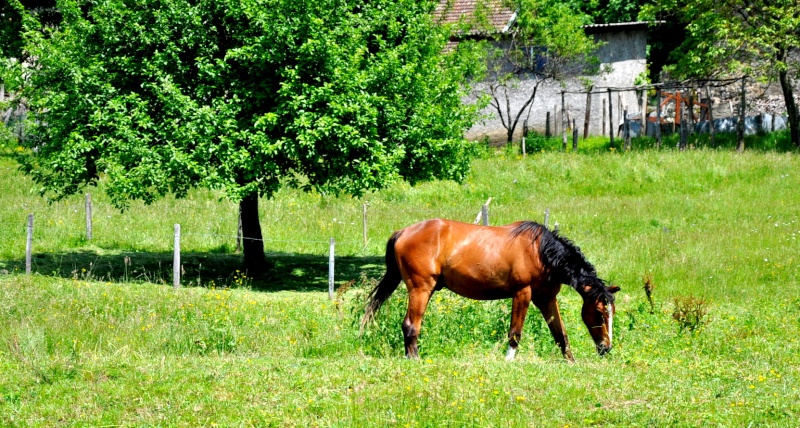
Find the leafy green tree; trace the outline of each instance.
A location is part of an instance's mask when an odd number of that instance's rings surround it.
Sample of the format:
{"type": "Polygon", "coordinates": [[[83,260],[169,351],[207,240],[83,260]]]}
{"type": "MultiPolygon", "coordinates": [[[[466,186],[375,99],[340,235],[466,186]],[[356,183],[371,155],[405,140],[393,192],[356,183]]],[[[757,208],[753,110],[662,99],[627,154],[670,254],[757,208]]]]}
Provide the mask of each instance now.
{"type": "Polygon", "coordinates": [[[628,22],[636,21],[641,10],[644,6],[652,4],[655,0],[568,0],[565,2],[575,10],[581,12],[589,18],[588,24],[602,24],[628,22]]]}
{"type": "Polygon", "coordinates": [[[113,204],[124,209],[131,199],[149,203],[169,193],[181,197],[194,187],[220,189],[240,204],[243,224],[245,266],[252,276],[264,270],[264,254],[257,202],[285,186],[311,191],[359,195],[403,179],[412,183],[433,179],[461,180],[467,174],[472,147],[461,135],[472,123],[477,108],[463,105],[466,78],[477,69],[466,48],[444,51],[449,35],[432,21],[433,1],[395,0],[133,0],[105,1],[59,0],[58,5],[64,21],[56,28],[42,30],[32,15],[26,15],[26,49],[33,61],[22,95],[35,117],[26,145],[32,149],[20,159],[24,170],[33,177],[41,193],[58,200],[102,179],[113,204]]]}
{"type": "Polygon", "coordinates": [[[686,40],[672,55],[674,63],[668,69],[673,76],[703,78],[711,76],[750,76],[765,81],[778,81],[781,86],[789,120],[791,141],[800,148],[800,120],[792,86],[800,74],[800,62],[797,57],[800,52],[800,3],[794,0],[659,0],[656,6],[643,10],[643,16],[650,18],[676,19],[686,25],[686,40]]]}
{"type": "Polygon", "coordinates": [[[498,43],[490,55],[490,78],[486,84],[486,93],[489,97],[491,106],[496,110],[507,133],[507,142],[511,144],[516,129],[523,115],[534,102],[539,86],[548,81],[563,81],[567,78],[597,73],[598,60],[593,54],[598,46],[583,30],[584,17],[570,8],[567,4],[554,0],[506,0],[505,6],[517,11],[516,22],[507,40],[503,34],[497,34],[498,43]],[[512,93],[519,90],[521,77],[533,82],[533,87],[523,105],[517,108],[508,101],[512,93]]]}

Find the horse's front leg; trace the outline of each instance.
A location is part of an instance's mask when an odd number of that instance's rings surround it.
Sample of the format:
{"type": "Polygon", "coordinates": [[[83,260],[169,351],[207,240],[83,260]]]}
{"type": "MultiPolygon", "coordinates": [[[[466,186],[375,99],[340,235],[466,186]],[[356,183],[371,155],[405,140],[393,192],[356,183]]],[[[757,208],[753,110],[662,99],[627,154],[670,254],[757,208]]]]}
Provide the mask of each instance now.
{"type": "Polygon", "coordinates": [[[535,303],[540,310],[548,326],[555,341],[560,348],[565,359],[571,362],[575,361],[571,351],[565,327],[561,318],[557,300],[554,296],[551,299],[535,303]]]}
{"type": "Polygon", "coordinates": [[[508,336],[509,340],[509,345],[506,357],[506,361],[512,361],[515,357],[516,351],[520,340],[525,319],[531,300],[531,291],[530,287],[525,287],[517,292],[517,294],[513,297],[512,302],[511,324],[508,336]]]}
{"type": "Polygon", "coordinates": [[[402,329],[405,343],[406,357],[412,359],[419,359],[418,348],[418,339],[424,314],[435,286],[435,280],[422,280],[418,279],[407,282],[409,297],[407,313],[402,324],[402,329]]]}

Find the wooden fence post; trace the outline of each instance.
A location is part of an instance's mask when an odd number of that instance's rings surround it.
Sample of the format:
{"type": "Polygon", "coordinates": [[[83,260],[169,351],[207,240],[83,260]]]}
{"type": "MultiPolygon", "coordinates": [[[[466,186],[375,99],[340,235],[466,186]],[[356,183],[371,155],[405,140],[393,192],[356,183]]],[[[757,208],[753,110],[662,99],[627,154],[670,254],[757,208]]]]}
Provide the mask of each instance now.
{"type": "Polygon", "coordinates": [[[174,224],[174,235],[173,258],[173,287],[176,289],[180,287],[181,271],[180,239],[180,224],[174,224]]]}
{"type": "Polygon", "coordinates": [[[27,229],[26,252],[26,260],[25,264],[26,270],[26,274],[30,275],[32,268],[32,244],[34,221],[34,214],[29,214],[27,218],[27,229]]]}
{"type": "Polygon", "coordinates": [[[92,240],[92,204],[91,195],[87,193],[85,196],[85,210],[86,232],[86,237],[87,241],[92,240]]]}
{"type": "Polygon", "coordinates": [[[545,137],[550,139],[551,135],[551,116],[549,111],[546,112],[545,131],[545,137]]]}
{"type": "Polygon", "coordinates": [[[602,113],[602,128],[601,135],[606,135],[606,106],[605,99],[601,97],[602,113]]]}
{"type": "Polygon", "coordinates": [[[335,239],[331,236],[329,243],[329,258],[328,281],[328,292],[329,300],[334,300],[334,271],[335,249],[335,239]]]}
{"type": "Polygon", "coordinates": [[[661,89],[660,86],[657,90],[656,99],[656,118],[655,122],[656,128],[655,126],[656,143],[657,149],[660,149],[662,144],[661,125],[661,89]]]}
{"type": "Polygon", "coordinates": [[[573,127],[572,150],[573,152],[577,152],[578,144],[578,129],[576,123],[576,119],[573,119],[573,127]]]}
{"type": "Polygon", "coordinates": [[[554,104],[553,119],[553,136],[559,134],[559,129],[560,123],[559,125],[558,106],[554,104]]]}
{"type": "Polygon", "coordinates": [[[745,117],[746,101],[746,90],[745,85],[746,77],[743,77],[741,81],[741,96],[739,112],[739,116],[737,126],[737,152],[743,152],[744,148],[745,117]]]}
{"type": "Polygon", "coordinates": [[[523,157],[526,157],[526,139],[529,131],[528,126],[528,122],[526,118],[523,123],[523,132],[521,146],[523,157]]]}
{"type": "Polygon", "coordinates": [[[584,140],[588,138],[588,135],[590,123],[591,106],[593,85],[588,88],[586,103],[586,107],[584,125],[583,138],[584,140]]]}
{"type": "Polygon", "coordinates": [[[647,112],[647,87],[643,85],[642,90],[642,99],[641,122],[641,126],[640,137],[646,136],[647,112]]]}
{"type": "Polygon", "coordinates": [[[624,146],[624,150],[629,151],[631,147],[630,126],[627,117],[627,108],[623,112],[623,130],[624,146]]]}
{"type": "Polygon", "coordinates": [[[614,141],[614,132],[613,109],[613,97],[611,88],[608,88],[608,113],[610,133],[610,143],[613,147],[614,141]]]}
{"type": "Polygon", "coordinates": [[[687,143],[687,133],[686,129],[687,123],[687,113],[685,109],[681,113],[679,135],[679,150],[682,151],[686,149],[687,143]]]}
{"type": "Polygon", "coordinates": [[[710,144],[713,148],[715,145],[715,132],[713,118],[713,112],[712,105],[713,103],[710,94],[709,86],[706,83],[705,90],[707,102],[708,120],[709,128],[710,144]]]}
{"type": "Polygon", "coordinates": [[[243,231],[242,218],[241,207],[239,207],[238,223],[236,241],[236,252],[238,253],[242,251],[242,243],[243,231]]]}
{"type": "Polygon", "coordinates": [[[367,203],[363,203],[362,218],[362,224],[363,242],[365,247],[366,247],[368,239],[367,230],[367,203]]]}
{"type": "Polygon", "coordinates": [[[565,97],[565,91],[561,91],[561,108],[562,114],[561,119],[562,149],[564,151],[566,151],[567,143],[566,129],[568,125],[565,121],[566,120],[565,97]]]}
{"type": "Polygon", "coordinates": [[[488,209],[489,205],[492,200],[492,197],[489,197],[485,204],[482,206],[474,222],[474,224],[478,224],[483,219],[482,225],[488,225],[488,209]]]}
{"type": "Polygon", "coordinates": [[[696,118],[694,112],[694,105],[696,97],[696,90],[693,82],[690,87],[690,92],[688,101],[689,107],[689,121],[687,131],[687,143],[689,136],[693,135],[694,131],[694,126],[696,118]]]}

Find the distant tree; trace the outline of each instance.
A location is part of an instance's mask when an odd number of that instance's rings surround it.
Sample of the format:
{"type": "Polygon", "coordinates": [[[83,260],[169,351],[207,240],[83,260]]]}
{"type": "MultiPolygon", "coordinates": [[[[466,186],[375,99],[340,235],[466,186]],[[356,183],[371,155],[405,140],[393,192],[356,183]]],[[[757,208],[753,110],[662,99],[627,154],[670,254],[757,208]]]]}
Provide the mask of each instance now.
{"type": "Polygon", "coordinates": [[[25,16],[26,51],[32,61],[22,94],[33,114],[27,146],[32,149],[19,159],[25,171],[33,177],[41,193],[58,200],[102,180],[114,205],[124,209],[132,199],[151,203],[169,193],[181,198],[193,187],[219,189],[240,205],[243,223],[245,267],[252,276],[263,272],[265,263],[258,209],[259,197],[270,197],[283,186],[310,191],[359,195],[403,179],[412,183],[434,179],[462,180],[467,173],[472,145],[462,138],[463,131],[471,126],[476,108],[462,104],[466,79],[479,63],[466,55],[467,48],[444,50],[449,35],[432,21],[433,1],[393,0],[123,0],[113,1],[58,0],[63,20],[57,28],[43,28],[31,13],[25,16]]]}
{"type": "Polygon", "coordinates": [[[556,0],[506,0],[505,6],[517,11],[516,22],[509,36],[497,34],[498,44],[490,54],[489,78],[486,84],[486,92],[491,106],[497,111],[502,125],[507,130],[507,143],[511,143],[520,120],[533,103],[540,85],[549,81],[562,81],[569,77],[591,74],[597,71],[597,59],[593,54],[598,46],[583,30],[583,16],[577,13],[564,3],[556,0]],[[518,91],[522,77],[533,82],[533,87],[523,105],[515,109],[510,102],[511,93],[518,91]]]}
{"type": "Polygon", "coordinates": [[[656,5],[643,11],[643,17],[679,20],[686,25],[686,39],[672,55],[673,64],[669,68],[670,74],[677,77],[750,76],[763,81],[778,81],[781,87],[789,121],[791,141],[800,148],[800,120],[792,86],[800,74],[800,6],[797,0],[658,0],[656,5]]]}
{"type": "Polygon", "coordinates": [[[640,12],[644,6],[652,4],[657,0],[567,0],[566,3],[575,10],[585,14],[589,19],[588,24],[603,24],[629,22],[636,21],[640,12]]]}

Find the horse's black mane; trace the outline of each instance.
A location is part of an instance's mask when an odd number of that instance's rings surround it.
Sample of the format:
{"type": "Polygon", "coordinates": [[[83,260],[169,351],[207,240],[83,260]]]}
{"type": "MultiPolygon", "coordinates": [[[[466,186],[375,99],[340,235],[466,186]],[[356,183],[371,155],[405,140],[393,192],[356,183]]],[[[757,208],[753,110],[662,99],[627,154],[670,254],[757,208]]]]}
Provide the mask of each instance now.
{"type": "Polygon", "coordinates": [[[521,236],[530,237],[532,244],[539,237],[539,255],[543,264],[551,270],[551,280],[569,285],[581,293],[583,286],[590,286],[589,296],[610,303],[614,303],[614,294],[610,292],[604,281],[598,277],[594,266],[586,260],[579,247],[566,238],[538,223],[531,221],[525,221],[516,226],[511,232],[512,240],[521,236]]]}

